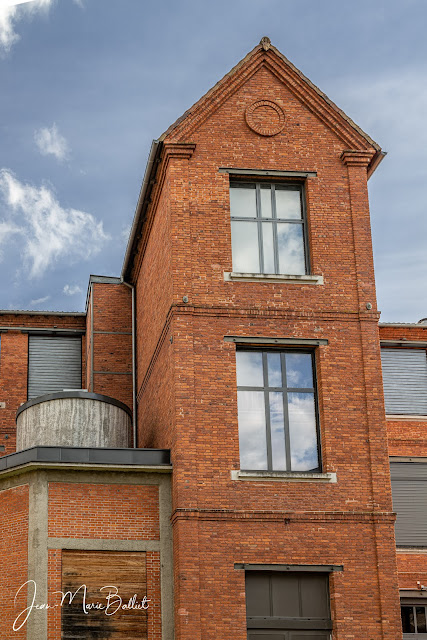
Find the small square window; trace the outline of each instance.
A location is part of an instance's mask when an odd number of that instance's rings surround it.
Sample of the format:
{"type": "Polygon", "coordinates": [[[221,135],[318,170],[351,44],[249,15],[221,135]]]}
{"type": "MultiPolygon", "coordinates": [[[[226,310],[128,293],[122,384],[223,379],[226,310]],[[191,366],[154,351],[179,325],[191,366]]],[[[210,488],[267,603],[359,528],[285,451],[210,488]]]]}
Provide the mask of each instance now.
{"type": "Polygon", "coordinates": [[[259,182],[260,183],[230,182],[230,203],[232,242],[233,272],[261,274],[277,274],[304,275],[308,273],[308,257],[303,193],[302,184],[271,183],[259,182]]]}
{"type": "Polygon", "coordinates": [[[313,353],[293,350],[285,351],[239,350],[236,354],[240,459],[241,470],[302,471],[320,471],[313,353]]]}

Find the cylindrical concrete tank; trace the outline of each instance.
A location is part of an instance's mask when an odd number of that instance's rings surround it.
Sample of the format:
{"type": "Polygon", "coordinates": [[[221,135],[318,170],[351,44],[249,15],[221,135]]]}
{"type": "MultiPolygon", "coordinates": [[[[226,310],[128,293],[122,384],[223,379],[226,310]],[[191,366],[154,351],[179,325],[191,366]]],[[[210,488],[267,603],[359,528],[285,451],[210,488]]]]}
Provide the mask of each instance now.
{"type": "Polygon", "coordinates": [[[72,391],[43,395],[30,400],[21,406],[17,412],[17,451],[37,446],[62,446],[81,447],[126,448],[131,446],[131,411],[126,405],[108,396],[82,391],[72,391]]]}

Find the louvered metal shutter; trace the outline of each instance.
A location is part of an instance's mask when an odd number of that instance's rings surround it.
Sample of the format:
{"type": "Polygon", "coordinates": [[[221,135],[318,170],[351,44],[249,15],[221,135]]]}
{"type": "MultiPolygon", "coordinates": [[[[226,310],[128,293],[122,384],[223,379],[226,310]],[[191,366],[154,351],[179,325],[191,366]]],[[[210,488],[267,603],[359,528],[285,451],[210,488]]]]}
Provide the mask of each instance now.
{"type": "Polygon", "coordinates": [[[392,485],[393,508],[397,515],[395,531],[397,545],[408,546],[422,546],[427,547],[427,463],[407,463],[393,462],[390,464],[392,485]]]}
{"type": "Polygon", "coordinates": [[[381,354],[384,386],[385,406],[387,414],[406,414],[427,415],[427,364],[426,351],[421,349],[391,349],[381,348],[381,354]]]}
{"type": "Polygon", "coordinates": [[[49,393],[57,392],[66,389],[81,389],[81,338],[73,336],[30,336],[29,342],[28,399],[49,393]]]}

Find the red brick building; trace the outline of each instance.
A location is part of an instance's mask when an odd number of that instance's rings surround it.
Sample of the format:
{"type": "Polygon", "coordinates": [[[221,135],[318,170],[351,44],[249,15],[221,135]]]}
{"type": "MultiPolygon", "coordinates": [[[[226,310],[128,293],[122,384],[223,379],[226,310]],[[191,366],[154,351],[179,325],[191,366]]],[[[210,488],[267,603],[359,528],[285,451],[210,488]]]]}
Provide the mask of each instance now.
{"type": "Polygon", "coordinates": [[[265,39],[152,145],[120,278],[91,276],[85,313],[1,312],[0,403],[0,491],[2,527],[2,638],[50,639],[69,638],[235,640],[395,640],[402,637],[400,595],[405,638],[426,638],[427,576],[427,439],[424,433],[427,413],[427,324],[378,326],[367,189],[367,180],[384,156],[380,147],[265,39]],[[75,600],[61,602],[60,592],[77,592],[75,600]]]}

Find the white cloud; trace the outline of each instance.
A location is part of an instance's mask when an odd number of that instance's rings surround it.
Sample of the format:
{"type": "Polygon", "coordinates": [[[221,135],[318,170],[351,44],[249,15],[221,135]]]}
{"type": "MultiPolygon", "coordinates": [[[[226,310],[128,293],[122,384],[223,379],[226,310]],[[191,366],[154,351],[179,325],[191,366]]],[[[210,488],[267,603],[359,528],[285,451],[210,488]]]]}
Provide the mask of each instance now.
{"type": "Polygon", "coordinates": [[[23,247],[22,251],[25,264],[29,269],[29,278],[39,277],[54,264],[60,261],[66,261],[70,263],[89,258],[99,252],[109,237],[104,231],[102,222],[98,222],[91,214],[71,208],[62,207],[49,187],[43,185],[39,188],[20,182],[8,169],[1,169],[0,174],[0,192],[8,209],[8,219],[1,221],[4,231],[3,243],[11,233],[20,234],[23,247]]]}
{"type": "Polygon", "coordinates": [[[25,16],[32,16],[41,11],[47,11],[53,3],[54,0],[33,0],[29,1],[17,0],[0,0],[0,50],[7,54],[15,43],[21,38],[15,31],[16,23],[25,16]]]}
{"type": "Polygon", "coordinates": [[[427,106],[427,86],[420,82],[420,78],[425,77],[427,69],[420,65],[418,68],[400,68],[385,74],[380,78],[371,76],[343,80],[336,84],[334,93],[341,108],[352,116],[356,122],[371,135],[388,150],[395,154],[412,153],[416,141],[419,148],[427,144],[427,129],[424,125],[427,106]]]}
{"type": "Polygon", "coordinates": [[[36,299],[30,301],[29,306],[37,306],[47,302],[50,298],[52,296],[48,295],[47,296],[36,299]]]}
{"type": "Polygon", "coordinates": [[[82,293],[82,289],[77,285],[72,285],[66,284],[63,289],[63,292],[65,295],[72,296],[79,293],[82,293]]]}
{"type": "Polygon", "coordinates": [[[36,130],[34,134],[34,138],[39,150],[42,155],[54,155],[59,160],[64,160],[68,154],[69,150],[68,144],[66,140],[59,132],[55,122],[50,129],[47,127],[36,130]]]}

